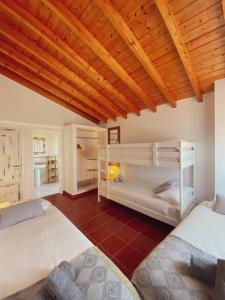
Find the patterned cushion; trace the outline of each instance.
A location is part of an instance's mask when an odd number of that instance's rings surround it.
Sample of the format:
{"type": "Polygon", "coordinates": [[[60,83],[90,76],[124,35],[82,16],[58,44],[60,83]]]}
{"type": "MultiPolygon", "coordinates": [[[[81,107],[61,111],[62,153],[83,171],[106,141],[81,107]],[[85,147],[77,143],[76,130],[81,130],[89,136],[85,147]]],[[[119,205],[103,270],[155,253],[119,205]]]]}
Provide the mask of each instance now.
{"type": "Polygon", "coordinates": [[[191,255],[201,255],[206,258],[209,255],[195,248],[186,242],[176,237],[169,235],[166,239],[162,241],[138,267],[133,274],[132,281],[136,287],[143,299],[160,300],[205,300],[212,299],[213,290],[213,286],[195,278],[190,275],[190,261],[191,255]]]}
{"type": "MultiPolygon", "coordinates": [[[[76,275],[75,282],[78,287],[89,300],[139,300],[141,299],[133,286],[130,282],[114,264],[96,247],[91,247],[72,260],[71,263],[74,267],[76,271],[76,275]]],[[[35,295],[39,294],[41,289],[41,296],[43,293],[43,286],[44,278],[43,280],[26,289],[14,295],[9,297],[4,300],[26,300],[35,299],[35,295]]],[[[40,299],[45,300],[44,296],[41,298],[37,298],[40,299]]]]}

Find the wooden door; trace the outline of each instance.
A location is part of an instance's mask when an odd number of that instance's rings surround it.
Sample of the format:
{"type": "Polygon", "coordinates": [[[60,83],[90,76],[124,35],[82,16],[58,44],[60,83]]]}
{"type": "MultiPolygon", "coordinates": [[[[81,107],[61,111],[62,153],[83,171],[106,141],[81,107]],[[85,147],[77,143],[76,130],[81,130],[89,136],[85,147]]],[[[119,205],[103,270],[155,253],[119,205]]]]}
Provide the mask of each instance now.
{"type": "Polygon", "coordinates": [[[14,202],[21,201],[22,197],[21,192],[21,162],[20,139],[20,129],[4,128],[0,128],[0,203],[5,201],[10,202],[14,202]]]}

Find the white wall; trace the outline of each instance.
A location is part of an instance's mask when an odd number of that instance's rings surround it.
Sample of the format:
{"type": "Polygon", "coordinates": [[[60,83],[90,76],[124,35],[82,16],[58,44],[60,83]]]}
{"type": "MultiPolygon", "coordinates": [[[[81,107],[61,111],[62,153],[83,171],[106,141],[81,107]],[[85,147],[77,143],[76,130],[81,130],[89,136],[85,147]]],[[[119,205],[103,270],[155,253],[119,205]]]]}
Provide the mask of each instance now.
{"type": "Polygon", "coordinates": [[[7,78],[0,75],[0,89],[1,93],[0,98],[0,120],[18,122],[37,124],[51,125],[56,126],[62,126],[65,124],[74,123],[86,125],[97,125],[53,102],[43,97],[21,85],[7,78]]]}
{"type": "Polygon", "coordinates": [[[225,194],[225,79],[223,79],[215,82],[215,187],[216,193],[220,193],[225,194]]]}
{"type": "MultiPolygon", "coordinates": [[[[21,128],[21,139],[22,161],[23,194],[23,200],[32,198],[33,186],[33,179],[32,158],[33,154],[32,135],[33,130],[54,130],[58,132],[60,136],[60,156],[61,160],[60,165],[60,169],[63,170],[63,125],[70,123],[78,123],[78,124],[95,126],[97,125],[76,114],[41,96],[35,93],[11,80],[2,76],[0,78],[0,89],[1,93],[0,98],[0,126],[5,127],[21,128]]],[[[63,189],[63,179],[61,175],[61,189],[63,189]]]]}
{"type": "MultiPolygon", "coordinates": [[[[163,105],[158,108],[158,112],[154,113],[148,110],[143,110],[140,117],[130,114],[127,119],[119,118],[117,122],[109,121],[106,127],[121,126],[121,143],[151,142],[156,141],[161,141],[171,139],[182,139],[197,143],[197,188],[196,193],[197,201],[210,200],[214,194],[214,96],[213,92],[208,94],[204,95],[204,103],[198,103],[194,98],[180,101],[176,109],[172,109],[167,105],[163,105]]],[[[142,174],[148,174],[145,169],[142,174]]],[[[153,170],[151,171],[147,169],[149,173],[158,170],[153,170]]],[[[159,176],[158,172],[155,176],[159,176]]]]}

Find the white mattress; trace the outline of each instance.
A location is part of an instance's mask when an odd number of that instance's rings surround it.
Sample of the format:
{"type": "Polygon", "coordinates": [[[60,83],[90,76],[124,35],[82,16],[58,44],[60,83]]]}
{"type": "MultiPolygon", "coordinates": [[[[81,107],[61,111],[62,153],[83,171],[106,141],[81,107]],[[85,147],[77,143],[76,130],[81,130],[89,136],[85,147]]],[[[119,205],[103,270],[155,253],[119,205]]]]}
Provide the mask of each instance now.
{"type": "MultiPolygon", "coordinates": [[[[137,204],[161,214],[164,216],[168,216],[174,219],[179,219],[179,207],[170,204],[166,201],[161,199],[155,195],[151,190],[159,184],[157,184],[152,182],[140,180],[126,180],[126,182],[121,182],[117,183],[113,182],[110,182],[110,197],[119,197],[132,203],[137,204]]],[[[193,199],[189,194],[184,200],[184,210],[189,207],[193,199]]],[[[101,191],[106,195],[107,186],[106,181],[101,181],[101,191]]]]}
{"type": "Polygon", "coordinates": [[[218,258],[225,259],[225,236],[224,232],[225,226],[225,215],[219,214],[213,211],[213,209],[204,204],[201,204],[194,208],[191,212],[185,219],[171,234],[176,236],[186,241],[195,247],[218,258]]]}
{"type": "Polygon", "coordinates": [[[51,205],[46,211],[46,215],[35,218],[4,229],[0,230],[0,299],[4,298],[12,294],[29,286],[47,276],[54,266],[58,265],[63,260],[71,260],[85,250],[93,245],[60,211],[51,205]]]}

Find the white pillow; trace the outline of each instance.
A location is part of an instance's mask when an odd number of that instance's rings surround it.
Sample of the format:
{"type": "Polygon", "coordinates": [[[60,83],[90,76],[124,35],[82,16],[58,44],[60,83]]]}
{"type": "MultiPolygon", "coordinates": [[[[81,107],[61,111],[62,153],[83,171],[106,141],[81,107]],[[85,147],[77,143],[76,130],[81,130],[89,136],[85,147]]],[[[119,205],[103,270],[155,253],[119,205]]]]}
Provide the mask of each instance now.
{"type": "MultiPolygon", "coordinates": [[[[163,200],[167,202],[172,205],[178,206],[180,202],[180,189],[179,187],[176,187],[169,189],[159,194],[157,194],[158,197],[163,200]]],[[[184,198],[188,198],[192,196],[193,194],[193,188],[188,186],[184,186],[183,190],[184,196],[184,198]]]]}
{"type": "Polygon", "coordinates": [[[169,189],[174,188],[178,186],[179,186],[179,180],[177,179],[172,179],[174,180],[170,180],[165,182],[161,184],[155,188],[153,189],[153,193],[158,194],[159,194],[169,189]]]}
{"type": "Polygon", "coordinates": [[[5,228],[22,222],[36,217],[42,216],[44,213],[44,211],[41,204],[41,199],[36,199],[28,201],[19,203],[20,204],[10,206],[6,208],[0,210],[0,229],[4,229],[5,228]]]}

